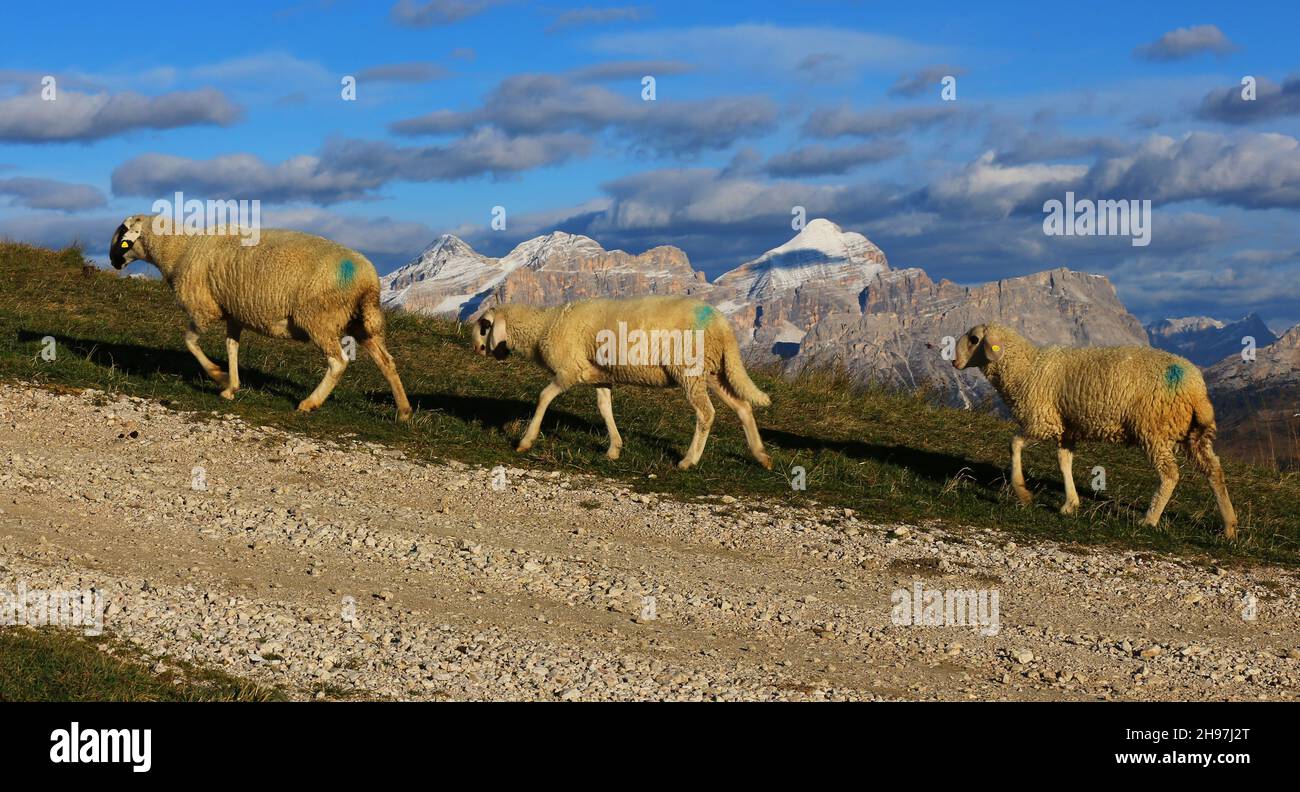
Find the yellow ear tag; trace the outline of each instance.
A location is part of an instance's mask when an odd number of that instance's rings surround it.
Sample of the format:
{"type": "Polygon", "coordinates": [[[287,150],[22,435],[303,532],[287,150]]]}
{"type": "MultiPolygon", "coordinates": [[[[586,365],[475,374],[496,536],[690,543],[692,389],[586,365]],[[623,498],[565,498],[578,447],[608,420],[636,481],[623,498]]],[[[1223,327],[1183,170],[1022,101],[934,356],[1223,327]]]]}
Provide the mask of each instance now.
{"type": "Polygon", "coordinates": [[[1001,350],[1001,346],[999,345],[994,344],[993,346],[992,344],[992,351],[997,352],[1001,350]]]}
{"type": "Polygon", "coordinates": [[[121,247],[125,248],[129,247],[129,242],[125,241],[121,242],[121,247]]]}

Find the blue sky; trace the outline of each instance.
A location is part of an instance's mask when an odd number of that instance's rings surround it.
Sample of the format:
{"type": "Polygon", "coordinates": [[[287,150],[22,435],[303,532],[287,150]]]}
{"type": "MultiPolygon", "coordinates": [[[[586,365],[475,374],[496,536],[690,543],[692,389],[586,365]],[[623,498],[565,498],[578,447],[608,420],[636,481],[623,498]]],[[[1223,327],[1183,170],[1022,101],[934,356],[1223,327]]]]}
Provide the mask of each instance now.
{"type": "Polygon", "coordinates": [[[587,233],[606,246],[636,251],[674,243],[712,277],[788,239],[792,206],[865,234],[884,249],[893,267],[921,267],[933,276],[971,284],[1061,266],[1106,274],[1140,319],[1202,313],[1228,319],[1256,310],[1277,328],[1300,321],[1300,73],[1293,31],[1300,11],[1280,4],[1091,3],[1057,11],[1026,4],[816,2],[551,4],[446,0],[387,3],[290,1],[124,10],[97,3],[39,3],[10,18],[0,61],[0,235],[54,245],[80,239],[97,255],[121,218],[183,189],[187,198],[261,199],[265,222],[322,233],[359,248],[385,271],[411,258],[440,232],[456,233],[484,252],[498,256],[523,239],[555,229],[587,233]],[[1136,248],[1124,237],[1048,237],[1042,232],[1043,202],[1069,191],[1082,197],[1152,200],[1152,244],[1136,248]],[[942,101],[938,78],[956,76],[957,101],[942,101]],[[339,96],[344,75],[358,78],[356,102],[339,96]],[[1242,101],[1239,81],[1256,78],[1257,99],[1242,101]],[[489,228],[494,206],[506,207],[506,230],[489,228]],[[655,76],[656,101],[641,100],[644,75],[655,76]],[[41,79],[56,78],[56,100],[43,101],[41,79]]]}

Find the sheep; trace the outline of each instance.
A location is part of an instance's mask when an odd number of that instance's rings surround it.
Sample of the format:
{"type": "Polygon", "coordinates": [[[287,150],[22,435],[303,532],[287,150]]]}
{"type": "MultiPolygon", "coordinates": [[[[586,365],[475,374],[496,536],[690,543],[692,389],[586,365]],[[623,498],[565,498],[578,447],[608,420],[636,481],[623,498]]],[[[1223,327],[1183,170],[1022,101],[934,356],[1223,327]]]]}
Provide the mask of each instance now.
{"type": "Polygon", "coordinates": [[[693,439],[678,467],[685,470],[699,463],[715,412],[707,390],[711,390],[738,414],[750,452],[761,465],[770,470],[773,462],[765,450],[753,416],[753,406],[768,406],[771,399],[748,378],[730,322],[713,307],[691,298],[655,296],[625,300],[593,299],[547,308],[518,304],[499,305],[486,311],[471,325],[474,352],[502,359],[514,351],[534,361],[554,375],[540,394],[532,420],[517,447],[517,452],[527,452],[535,442],[547,407],[553,399],[577,383],[596,386],[597,404],[609,434],[608,459],[618,459],[623,443],[612,413],[612,385],[631,384],[659,387],[680,386],[697,414],[693,439]]]}
{"type": "Polygon", "coordinates": [[[1225,538],[1236,538],[1237,519],[1226,488],[1223,471],[1212,446],[1216,431],[1214,413],[1201,372],[1186,359],[1150,347],[1130,346],[1082,348],[1037,347],[1008,327],[985,323],[970,329],[959,341],[953,363],[956,368],[978,367],[1001,396],[1022,430],[1011,441],[1011,483],[1022,505],[1033,501],[1024,479],[1020,454],[1027,440],[1056,440],[1066,499],[1060,513],[1073,515],[1080,504],[1072,473],[1073,451],[1078,440],[1102,441],[1140,446],[1160,475],[1160,484],[1145,515],[1144,525],[1156,527],[1180,477],[1174,447],[1181,443],[1195,466],[1207,476],[1222,517],[1225,538]]]}
{"type": "Polygon", "coordinates": [[[379,280],[373,264],[358,252],[322,238],[290,230],[264,229],[256,245],[244,245],[242,237],[221,227],[196,235],[173,230],[171,220],[165,216],[135,215],[126,218],[113,234],[109,260],[118,271],[135,259],[156,265],[189,319],[183,341],[207,374],[223,387],[220,396],[232,400],[239,388],[238,351],[241,332],[246,328],[270,337],[310,341],[326,355],[328,370],[319,385],[297,407],[306,413],[319,408],[332,391],[348,364],[340,340],[346,332],[361,343],[387,379],[396,402],[399,420],[408,420],[412,412],[393,359],[384,343],[385,320],[379,306],[379,280]],[[216,321],[225,321],[228,374],[206,357],[198,342],[202,329],[216,321]]]}

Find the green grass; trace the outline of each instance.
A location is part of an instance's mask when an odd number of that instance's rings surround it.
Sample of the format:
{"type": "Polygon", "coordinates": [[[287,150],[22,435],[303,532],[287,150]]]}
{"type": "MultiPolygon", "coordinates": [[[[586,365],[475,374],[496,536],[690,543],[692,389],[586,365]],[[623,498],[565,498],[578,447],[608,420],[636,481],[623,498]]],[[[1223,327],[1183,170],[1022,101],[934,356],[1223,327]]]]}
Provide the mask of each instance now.
{"type": "Polygon", "coordinates": [[[128,654],[138,657],[138,652],[104,637],[90,638],[67,631],[10,627],[0,630],[0,702],[31,701],[266,701],[284,699],[282,694],[216,671],[166,660],[169,670],[154,674],[145,662],[122,657],[128,654]],[[113,648],[111,654],[100,650],[101,645],[113,648]]]}
{"type": "MultiPolygon", "coordinates": [[[[625,441],[622,459],[612,463],[604,457],[606,441],[591,388],[576,388],[554,402],[534,450],[520,457],[512,449],[546,380],[542,371],[523,360],[493,361],[471,354],[465,329],[453,322],[408,315],[390,316],[389,341],[417,414],[409,424],[396,423],[390,392],[372,363],[360,358],[321,410],[306,416],[294,408],[324,373],[324,358],[310,346],[245,334],[240,357],[243,389],[234,403],[224,401],[180,342],[184,318],[162,282],[81,274],[81,253],[7,244],[0,249],[0,379],[37,381],[52,387],[93,388],[162,400],[178,409],[237,414],[248,420],[326,438],[348,436],[391,444],[416,457],[586,472],[622,479],[638,489],[680,496],[754,495],[790,503],[815,502],[855,508],[867,519],[997,527],[1025,540],[1048,538],[1081,543],[1106,543],[1208,558],[1300,563],[1300,482],[1296,474],[1230,463],[1228,484],[1242,522],[1243,536],[1233,544],[1219,538],[1219,518],[1205,480],[1184,464],[1183,479],[1160,527],[1152,529],[1138,523],[1157,481],[1155,473],[1137,451],[1102,445],[1081,446],[1075,465],[1083,504],[1076,518],[1056,513],[1063,499],[1054,448],[1040,443],[1026,454],[1027,473],[1038,500],[1029,508],[1018,507],[1005,484],[1011,425],[990,415],[939,407],[920,395],[856,389],[832,371],[786,381],[755,371],[755,380],[773,396],[773,407],[758,412],[760,426],[777,466],[772,473],[762,469],[749,458],[738,424],[722,404],[700,468],[682,473],[674,468],[692,433],[693,414],[677,390],[615,389],[615,410],[625,441]],[[51,363],[40,358],[41,339],[55,337],[59,356],[51,363]],[[1104,465],[1108,489],[1093,493],[1090,470],[1104,465]],[[806,469],[806,491],[791,490],[793,466],[806,469]]],[[[225,361],[220,329],[212,329],[202,342],[214,361],[225,361]]]]}

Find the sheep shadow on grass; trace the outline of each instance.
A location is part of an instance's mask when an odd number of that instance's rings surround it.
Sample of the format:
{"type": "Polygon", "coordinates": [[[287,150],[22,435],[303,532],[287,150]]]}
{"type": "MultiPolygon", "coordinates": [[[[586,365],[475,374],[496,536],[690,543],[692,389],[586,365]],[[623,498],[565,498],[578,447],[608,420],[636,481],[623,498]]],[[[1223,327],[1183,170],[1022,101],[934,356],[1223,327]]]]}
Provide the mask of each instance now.
{"type": "MultiPolygon", "coordinates": [[[[420,393],[407,395],[416,410],[439,412],[455,418],[468,425],[477,425],[500,432],[512,446],[522,433],[522,425],[530,420],[536,406],[535,399],[518,399],[458,393],[420,393]],[[518,432],[512,433],[509,426],[513,421],[522,424],[518,432]]],[[[561,433],[594,437],[602,455],[607,445],[606,430],[602,419],[585,417],[566,410],[558,404],[558,400],[548,410],[542,424],[543,434],[553,437],[561,433]]],[[[687,443],[677,444],[666,438],[644,432],[620,421],[619,428],[628,449],[629,441],[651,447],[666,454],[679,456],[687,443]]],[[[377,392],[366,396],[372,401],[381,403],[387,395],[377,392]]]]}
{"type": "MultiPolygon", "coordinates": [[[[160,375],[177,377],[187,382],[201,383],[207,386],[198,389],[216,393],[215,385],[202,370],[193,356],[186,350],[113,342],[26,330],[18,332],[19,342],[38,342],[47,336],[53,337],[59,349],[69,351],[100,367],[116,370],[132,378],[151,379],[160,375]]],[[[263,391],[276,396],[295,400],[312,387],[275,375],[266,373],[241,361],[239,372],[242,388],[263,391]]],[[[214,358],[214,362],[225,368],[227,360],[214,358]]]]}
{"type": "MultiPolygon", "coordinates": [[[[831,451],[853,459],[869,460],[882,464],[905,468],[941,487],[961,474],[980,486],[992,499],[999,499],[1002,490],[1009,480],[1010,456],[1006,466],[977,461],[956,454],[915,448],[894,444],[884,444],[853,440],[835,440],[811,437],[766,427],[762,432],[765,439],[771,439],[775,445],[790,450],[831,451]]],[[[1063,493],[1063,483],[1058,479],[1035,477],[1025,470],[1026,484],[1039,496],[1063,493]]],[[[1093,493],[1081,489],[1079,493],[1082,498],[1091,498],[1093,493]]]]}

